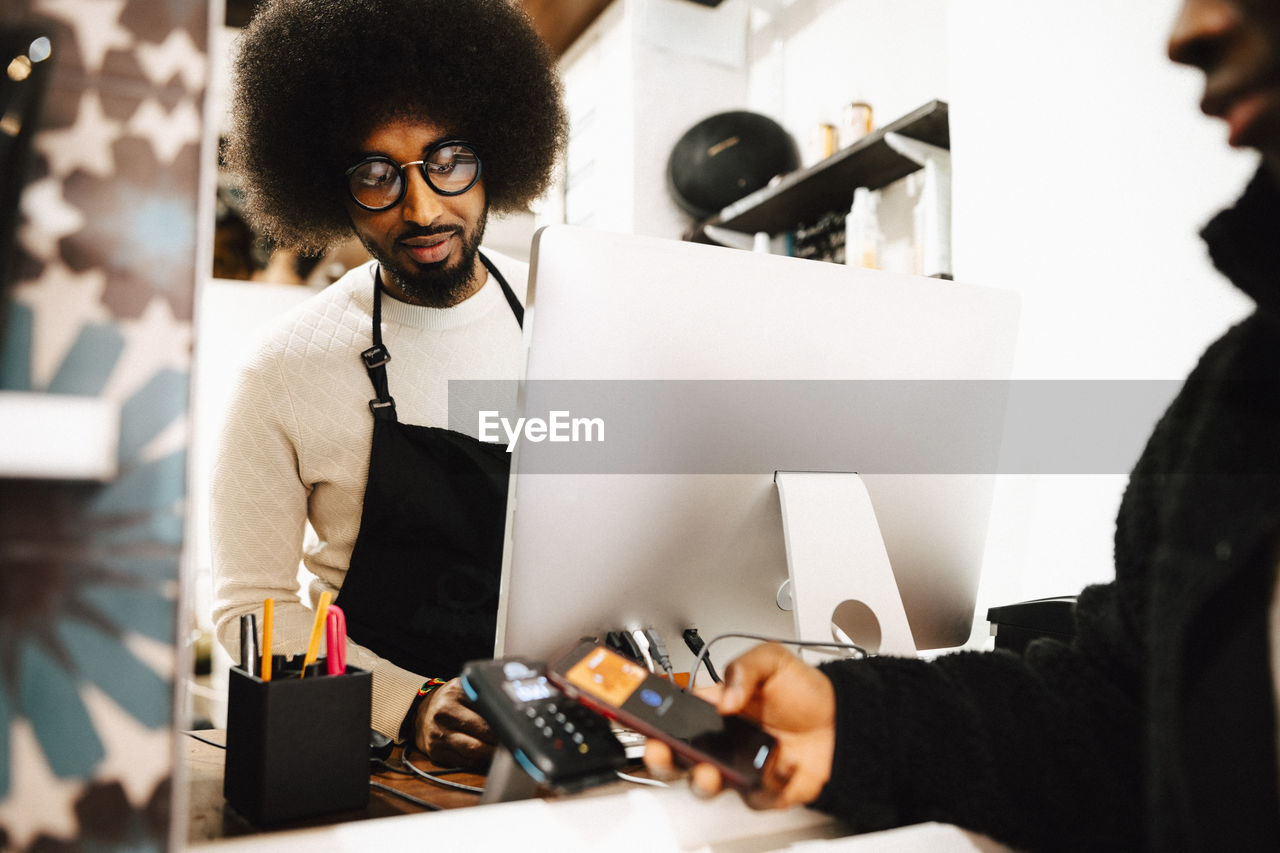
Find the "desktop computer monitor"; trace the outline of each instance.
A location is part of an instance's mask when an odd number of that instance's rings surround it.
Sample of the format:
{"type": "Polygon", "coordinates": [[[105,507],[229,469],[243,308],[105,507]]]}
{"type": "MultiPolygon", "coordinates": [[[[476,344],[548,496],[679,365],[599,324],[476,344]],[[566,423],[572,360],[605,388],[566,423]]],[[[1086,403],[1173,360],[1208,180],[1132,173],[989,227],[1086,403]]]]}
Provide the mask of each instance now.
{"type": "MultiPolygon", "coordinates": [[[[869,496],[916,645],[921,650],[962,645],[972,626],[1016,329],[1017,297],[984,287],[670,240],[552,225],[535,235],[525,327],[528,358],[519,393],[521,418],[503,427],[515,438],[495,654],[551,659],[581,636],[650,625],[663,635],[677,671],[689,669],[694,659],[679,638],[693,626],[705,640],[730,631],[796,638],[792,614],[779,607],[779,590],[789,578],[776,471],[857,472],[869,496]]],[[[722,662],[752,643],[717,644],[711,657],[722,662]]]]}

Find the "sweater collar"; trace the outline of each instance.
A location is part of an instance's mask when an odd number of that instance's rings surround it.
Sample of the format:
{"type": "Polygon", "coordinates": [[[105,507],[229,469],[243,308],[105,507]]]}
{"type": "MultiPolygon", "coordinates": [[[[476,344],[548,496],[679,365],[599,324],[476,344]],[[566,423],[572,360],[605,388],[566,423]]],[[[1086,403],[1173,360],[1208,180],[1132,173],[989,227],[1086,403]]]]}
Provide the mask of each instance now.
{"type": "Polygon", "coordinates": [[[1280,321],[1280,189],[1264,168],[1259,168],[1237,202],[1214,217],[1201,232],[1215,266],[1238,287],[1256,301],[1259,311],[1280,321]]]}
{"type": "MultiPolygon", "coordinates": [[[[479,320],[495,309],[508,307],[500,287],[491,275],[486,272],[486,280],[478,290],[462,302],[447,308],[436,308],[416,305],[398,300],[383,290],[380,297],[383,322],[425,330],[444,331],[465,327],[479,320]]],[[[372,307],[373,282],[378,268],[376,260],[368,265],[367,297],[360,299],[372,307]]]]}

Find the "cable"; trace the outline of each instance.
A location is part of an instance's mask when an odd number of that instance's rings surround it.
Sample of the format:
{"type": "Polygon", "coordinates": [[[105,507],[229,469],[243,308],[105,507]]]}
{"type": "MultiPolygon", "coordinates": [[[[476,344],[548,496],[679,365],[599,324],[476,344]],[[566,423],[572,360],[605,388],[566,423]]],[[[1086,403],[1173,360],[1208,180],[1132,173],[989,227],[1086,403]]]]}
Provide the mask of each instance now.
{"type": "Polygon", "coordinates": [[[646,627],[643,632],[649,643],[651,653],[673,683],[675,682],[675,676],[668,653],[660,633],[651,627],[646,627]]]}
{"type": "MultiPolygon", "coordinates": [[[[705,657],[704,652],[706,645],[696,628],[688,628],[683,631],[682,636],[686,645],[693,654],[705,657]]],[[[717,683],[721,683],[721,679],[716,671],[709,657],[706,657],[706,667],[709,674],[713,681],[717,683]]]]}
{"type": "Polygon", "coordinates": [[[370,758],[371,770],[378,772],[386,772],[403,775],[410,776],[414,775],[411,771],[394,766],[379,758],[370,758]]]}
{"type": "Polygon", "coordinates": [[[630,632],[624,631],[611,631],[606,634],[606,645],[622,654],[639,663],[643,662],[640,649],[630,632]]]}
{"type": "Polygon", "coordinates": [[[226,750],[226,744],[221,744],[200,736],[191,731],[186,731],[183,733],[194,739],[215,747],[226,750]]]}
{"type": "Polygon", "coordinates": [[[731,638],[745,639],[783,644],[803,648],[829,648],[848,649],[857,652],[860,658],[869,657],[869,653],[862,647],[853,643],[794,640],[747,633],[735,633],[731,632],[718,635],[707,642],[695,661],[689,680],[689,688],[694,687],[698,671],[709,650],[712,645],[722,639],[731,638]]]}
{"type": "Polygon", "coordinates": [[[408,748],[402,754],[401,758],[402,764],[416,775],[425,780],[441,787],[463,791],[468,793],[483,794],[484,788],[460,783],[441,778],[441,776],[461,772],[458,768],[440,770],[431,772],[425,771],[413,764],[408,757],[408,748]]]}
{"type": "Polygon", "coordinates": [[[623,781],[637,784],[663,788],[670,787],[667,783],[654,779],[640,777],[627,774],[620,771],[614,771],[617,778],[623,781]]]}
{"type": "Polygon", "coordinates": [[[421,799],[400,791],[376,781],[370,780],[370,787],[385,793],[407,801],[422,808],[433,811],[439,810],[443,810],[442,806],[421,799]]]}
{"type": "MultiPolygon", "coordinates": [[[[407,775],[418,775],[436,784],[473,793],[483,793],[483,789],[437,778],[431,774],[412,765],[407,759],[402,757],[403,761],[413,772],[396,768],[379,759],[372,759],[371,764],[381,765],[386,771],[407,775]]],[[[405,793],[371,779],[369,783],[372,788],[405,800],[427,810],[442,810],[440,806],[405,793]]],[[[226,746],[200,736],[187,730],[184,734],[203,743],[225,750],[226,746]]],[[[462,772],[458,769],[446,769],[435,772],[441,775],[462,772]]]]}
{"type": "Polygon", "coordinates": [[[641,653],[642,661],[650,672],[656,672],[654,661],[650,653],[650,644],[645,632],[641,628],[636,628],[629,631],[641,653]]]}

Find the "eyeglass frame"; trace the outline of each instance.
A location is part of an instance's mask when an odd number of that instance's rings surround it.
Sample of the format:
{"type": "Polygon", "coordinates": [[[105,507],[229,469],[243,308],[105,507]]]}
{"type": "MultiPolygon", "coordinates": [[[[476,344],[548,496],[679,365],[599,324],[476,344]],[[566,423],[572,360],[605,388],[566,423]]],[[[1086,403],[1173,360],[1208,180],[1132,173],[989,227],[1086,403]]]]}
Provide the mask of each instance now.
{"type": "Polygon", "coordinates": [[[344,174],[347,192],[353,202],[363,209],[372,212],[382,212],[392,209],[402,202],[407,193],[409,181],[407,171],[409,167],[418,166],[426,184],[438,195],[446,197],[459,196],[471,190],[480,180],[484,163],[475,146],[466,140],[458,139],[448,139],[432,144],[422,159],[401,164],[385,154],[375,154],[364,158],[347,169],[344,174]],[[385,162],[395,167],[401,183],[400,191],[394,201],[381,207],[370,206],[360,201],[352,190],[350,183],[350,176],[362,166],[374,162],[385,162]],[[439,189],[432,181],[425,167],[433,154],[440,150],[450,146],[458,146],[466,148],[475,157],[476,173],[467,186],[459,190],[449,191],[439,189]]]}

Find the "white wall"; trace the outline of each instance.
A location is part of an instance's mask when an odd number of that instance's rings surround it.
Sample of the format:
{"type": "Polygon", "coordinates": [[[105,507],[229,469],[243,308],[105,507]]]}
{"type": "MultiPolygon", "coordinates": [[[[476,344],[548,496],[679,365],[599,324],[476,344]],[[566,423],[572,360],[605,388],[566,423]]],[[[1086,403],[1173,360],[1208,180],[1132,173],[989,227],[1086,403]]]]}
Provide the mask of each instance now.
{"type": "Polygon", "coordinates": [[[714,113],[746,107],[746,54],[747,18],[744,10],[729,2],[713,10],[683,0],[627,0],[635,18],[634,45],[637,73],[633,84],[635,108],[635,233],[677,237],[686,231],[691,220],[672,200],[666,186],[666,170],[669,154],[682,135],[697,122],[714,113]]]}
{"type": "MultiPolygon", "coordinates": [[[[1215,210],[1238,194],[1254,165],[1253,157],[1226,149],[1224,129],[1197,113],[1201,75],[1167,61],[1163,44],[1177,7],[1176,0],[1039,2],[1016,0],[968,0],[950,3],[951,130],[954,173],[953,244],[957,279],[1018,290],[1025,299],[1015,373],[1019,378],[1178,379],[1187,373],[1205,346],[1248,306],[1211,268],[1196,233],[1215,210]]],[[[984,578],[983,602],[994,603],[1078,591],[1084,584],[1112,577],[1112,538],[1125,470],[1102,476],[1007,478],[999,484],[984,578]]]]}
{"type": "MultiPolygon", "coordinates": [[[[934,99],[948,99],[947,0],[797,0],[789,5],[780,3],[767,22],[753,30],[748,80],[750,108],[776,118],[804,148],[816,123],[840,124],[842,106],[855,100],[871,103],[876,125],[886,124],[934,99]]],[[[751,0],[728,0],[727,4],[751,0]]]]}
{"type": "Polygon", "coordinates": [[[539,224],[561,221],[599,229],[678,238],[691,223],[670,198],[664,185],[667,156],[678,139],[693,123],[714,112],[744,107],[746,19],[744,9],[711,9],[680,0],[619,0],[608,7],[560,61],[570,123],[564,182],[541,207],[539,224]]]}

